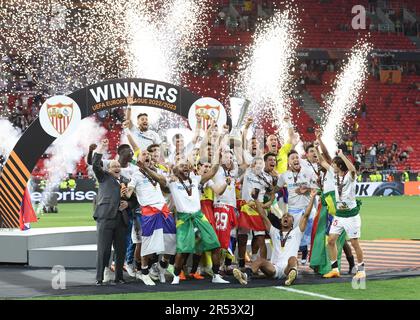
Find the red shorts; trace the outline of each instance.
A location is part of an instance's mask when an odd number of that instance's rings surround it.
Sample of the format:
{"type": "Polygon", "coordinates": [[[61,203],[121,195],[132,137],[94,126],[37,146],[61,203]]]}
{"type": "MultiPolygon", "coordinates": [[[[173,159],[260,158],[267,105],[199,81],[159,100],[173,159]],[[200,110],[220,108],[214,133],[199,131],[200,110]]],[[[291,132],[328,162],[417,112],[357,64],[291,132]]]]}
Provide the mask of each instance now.
{"type": "Polygon", "coordinates": [[[215,230],[219,241],[222,249],[229,249],[231,230],[237,226],[237,219],[234,207],[228,205],[224,205],[216,204],[214,208],[215,230]]]}
{"type": "Polygon", "coordinates": [[[214,215],[213,202],[212,200],[201,200],[201,208],[202,212],[205,216],[214,229],[216,229],[215,219],[214,215]]]}

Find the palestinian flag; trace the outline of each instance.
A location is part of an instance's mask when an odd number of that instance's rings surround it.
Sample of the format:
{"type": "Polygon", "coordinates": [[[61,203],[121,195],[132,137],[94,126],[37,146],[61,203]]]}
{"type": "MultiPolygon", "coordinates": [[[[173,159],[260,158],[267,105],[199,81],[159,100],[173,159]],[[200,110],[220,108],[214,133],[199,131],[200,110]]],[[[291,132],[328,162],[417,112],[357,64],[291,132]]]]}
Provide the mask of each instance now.
{"type": "MultiPolygon", "coordinates": [[[[336,211],[336,205],[335,192],[333,191],[321,195],[321,200],[317,209],[317,214],[313,223],[312,236],[310,255],[310,267],[316,272],[322,275],[328,273],[331,269],[331,264],[328,253],[327,242],[328,237],[326,233],[328,224],[328,215],[335,215],[336,211]]],[[[346,239],[346,234],[344,231],[337,240],[337,248],[338,252],[337,259],[339,270],[341,270],[341,261],[342,249],[346,239]]]]}
{"type": "Polygon", "coordinates": [[[240,213],[238,221],[238,226],[244,228],[249,229],[255,231],[265,231],[266,229],[263,221],[260,215],[256,210],[251,207],[244,201],[242,201],[239,207],[240,209],[240,213]]]}

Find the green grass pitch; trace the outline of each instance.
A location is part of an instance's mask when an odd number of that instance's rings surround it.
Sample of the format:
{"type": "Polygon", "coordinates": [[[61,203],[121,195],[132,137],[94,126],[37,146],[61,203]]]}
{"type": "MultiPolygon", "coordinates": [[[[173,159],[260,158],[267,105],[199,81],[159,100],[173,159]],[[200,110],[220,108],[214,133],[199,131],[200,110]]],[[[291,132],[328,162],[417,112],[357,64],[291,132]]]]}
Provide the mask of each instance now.
{"type": "MultiPolygon", "coordinates": [[[[301,292],[289,292],[272,287],[256,288],[230,289],[172,292],[120,294],[61,297],[47,297],[42,299],[120,299],[124,300],[131,299],[166,299],[183,300],[194,299],[217,300],[233,299],[251,300],[260,299],[303,300],[324,299],[322,295],[334,298],[347,299],[420,299],[420,277],[390,280],[367,280],[365,289],[354,290],[351,283],[339,283],[304,285],[296,285],[291,288],[301,292]]],[[[389,239],[420,239],[420,197],[400,196],[402,197],[378,197],[362,198],[363,204],[361,209],[362,225],[362,240],[389,239]]],[[[58,214],[43,214],[38,223],[33,224],[32,228],[75,226],[95,226],[92,216],[92,204],[60,204],[58,214]]]]}

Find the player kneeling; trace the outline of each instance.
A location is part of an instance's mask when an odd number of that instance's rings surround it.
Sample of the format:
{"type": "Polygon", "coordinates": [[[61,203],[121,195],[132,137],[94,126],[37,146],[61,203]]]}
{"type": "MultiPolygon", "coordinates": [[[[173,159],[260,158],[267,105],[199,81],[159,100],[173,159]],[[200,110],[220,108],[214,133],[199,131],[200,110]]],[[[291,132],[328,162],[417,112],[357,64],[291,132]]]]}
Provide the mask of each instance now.
{"type": "Polygon", "coordinates": [[[311,213],[315,197],[317,193],[316,189],[312,189],[310,202],[306,210],[299,223],[294,229],[293,224],[294,220],[293,216],[287,213],[281,218],[281,230],[272,226],[264,210],[259,202],[255,203],[258,213],[262,216],[266,229],[270,234],[273,246],[271,261],[261,258],[252,263],[250,269],[248,266],[243,273],[238,269],[234,269],[233,273],[235,277],[241,284],[246,285],[250,279],[252,275],[256,273],[260,270],[269,278],[278,279],[286,278],[285,285],[290,286],[296,280],[298,272],[297,271],[298,262],[297,257],[300,244],[308,222],[308,219],[311,213]]]}

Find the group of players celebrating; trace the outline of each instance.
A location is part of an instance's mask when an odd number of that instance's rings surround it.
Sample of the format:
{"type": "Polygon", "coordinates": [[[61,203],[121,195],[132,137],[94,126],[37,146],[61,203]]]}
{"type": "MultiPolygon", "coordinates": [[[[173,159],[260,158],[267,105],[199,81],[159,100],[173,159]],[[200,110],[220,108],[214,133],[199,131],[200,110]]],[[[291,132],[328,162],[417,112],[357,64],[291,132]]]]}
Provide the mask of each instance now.
{"type": "MultiPolygon", "coordinates": [[[[359,214],[360,204],[355,198],[356,168],[340,149],[334,158],[330,156],[317,131],[315,143],[305,145],[303,155],[294,150],[300,140],[288,117],[283,122],[289,129],[289,137],[281,147],[275,134],[265,138],[265,145],[260,145],[256,135],[247,141],[248,131],[253,122],[252,118],[247,119],[240,138],[230,137],[228,125],[219,128],[215,122],[211,122],[208,128],[203,128],[201,118],[197,114],[197,125],[192,142],[185,146],[183,135],[178,134],[173,137],[169,154],[163,155],[160,135],[149,128],[148,115],[144,113],[138,115],[136,125],[130,120],[133,101],[129,96],[124,132],[130,143],[118,146],[117,160],[103,160],[101,155],[108,148],[108,140],[103,140],[98,147],[91,146],[88,162],[92,164],[96,174],[100,168],[116,178],[120,185],[121,198],[119,212],[128,212],[131,220],[128,233],[135,250],[117,254],[117,267],[121,267],[121,259],[125,258],[127,273],[149,285],[155,285],[155,281],[166,282],[166,276],[172,275],[172,284],[178,284],[187,278],[204,279],[203,274],[211,275],[213,283],[230,283],[222,277],[231,273],[244,286],[254,277],[265,277],[275,279],[285,279],[285,285],[291,285],[298,276],[298,252],[301,252],[300,264],[307,263],[313,237],[313,222],[322,205],[328,209],[327,249],[332,268],[322,276],[326,278],[340,277],[337,243],[345,231],[356,253],[357,265],[354,260],[350,246],[345,242],[343,248],[350,266],[350,274],[356,268],[356,279],[366,278],[362,250],[359,244],[361,222],[359,214]],[[188,272],[187,261],[191,254],[192,269],[188,272]],[[252,254],[248,254],[246,247],[250,238],[252,254]],[[267,257],[267,247],[271,247],[271,257],[267,257]],[[197,271],[201,262],[201,274],[197,271]]],[[[97,271],[97,282],[102,283],[108,264],[104,260],[97,271]]],[[[122,281],[121,270],[115,277],[122,281]]]]}

